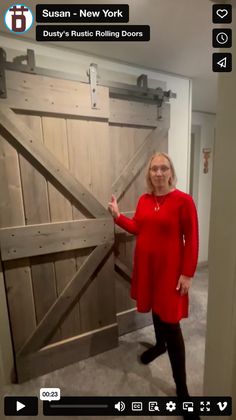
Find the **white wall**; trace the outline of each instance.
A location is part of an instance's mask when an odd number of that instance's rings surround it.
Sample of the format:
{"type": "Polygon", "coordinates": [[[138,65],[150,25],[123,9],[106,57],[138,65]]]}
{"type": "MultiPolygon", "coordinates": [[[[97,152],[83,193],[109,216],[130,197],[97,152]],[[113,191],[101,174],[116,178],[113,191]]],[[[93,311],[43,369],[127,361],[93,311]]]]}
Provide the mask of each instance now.
{"type": "Polygon", "coordinates": [[[214,142],[216,115],[197,112],[192,112],[192,125],[198,127],[200,135],[195,137],[196,141],[198,138],[200,141],[199,173],[198,185],[197,204],[199,220],[199,235],[200,239],[199,262],[208,262],[208,250],[209,234],[210,214],[211,196],[212,180],[212,174],[214,151],[214,142]],[[204,167],[203,148],[211,148],[211,155],[209,161],[209,173],[204,173],[203,171],[204,167]]]}
{"type": "MultiPolygon", "coordinates": [[[[11,62],[13,58],[18,55],[26,54],[27,47],[35,51],[37,66],[76,74],[83,81],[89,81],[86,73],[89,67],[90,63],[95,62],[98,66],[98,72],[101,77],[108,80],[136,84],[137,77],[144,73],[147,74],[149,80],[149,87],[155,88],[161,85],[156,82],[161,81],[168,91],[170,89],[177,94],[177,99],[171,99],[171,125],[169,135],[169,152],[175,164],[178,180],[178,187],[184,191],[188,192],[189,188],[189,161],[190,151],[189,146],[191,119],[191,90],[192,88],[190,79],[183,77],[171,75],[165,73],[149,70],[144,67],[138,67],[104,59],[94,56],[72,51],[68,49],[51,46],[47,46],[34,42],[27,42],[7,37],[0,36],[0,45],[4,48],[7,53],[7,60],[11,62]]],[[[106,45],[109,54],[110,45],[106,45]]]]}

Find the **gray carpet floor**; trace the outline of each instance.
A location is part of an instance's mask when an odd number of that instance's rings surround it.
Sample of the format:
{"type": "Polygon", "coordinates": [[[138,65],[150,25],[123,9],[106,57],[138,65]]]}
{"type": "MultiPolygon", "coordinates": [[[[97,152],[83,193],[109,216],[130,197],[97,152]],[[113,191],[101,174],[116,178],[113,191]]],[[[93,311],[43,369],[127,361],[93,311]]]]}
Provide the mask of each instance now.
{"type": "MultiPolygon", "coordinates": [[[[22,384],[12,384],[1,389],[1,413],[3,413],[3,395],[10,395],[23,396],[32,395],[39,396],[40,387],[60,387],[61,395],[72,396],[150,396],[175,396],[175,390],[168,355],[164,354],[147,366],[141,365],[138,360],[138,355],[144,351],[146,343],[154,344],[154,331],[152,325],[120,337],[118,347],[94,357],[79,362],[22,384]]],[[[190,295],[190,314],[189,318],[181,322],[186,348],[186,359],[189,391],[191,395],[196,396],[203,395],[203,380],[206,322],[207,294],[207,269],[199,269],[192,283],[190,295]]],[[[42,413],[42,403],[40,403],[38,419],[45,419],[42,413]]],[[[89,416],[83,417],[76,417],[82,420],[88,420],[89,416]]],[[[157,417],[161,419],[171,418],[176,419],[180,417],[157,417]]],[[[148,418],[146,417],[138,416],[139,420],[148,418]]],[[[56,417],[63,420],[70,417],[56,417]]],[[[118,417],[105,417],[115,419],[121,418],[117,416],[118,417]]],[[[158,418],[150,415],[150,419],[158,418]]],[[[6,419],[16,419],[10,416],[6,419]]],[[[121,417],[130,419],[135,417],[121,417]]],[[[103,417],[90,417],[101,419],[103,417]]],[[[55,417],[48,417],[55,420],[55,417]]]]}

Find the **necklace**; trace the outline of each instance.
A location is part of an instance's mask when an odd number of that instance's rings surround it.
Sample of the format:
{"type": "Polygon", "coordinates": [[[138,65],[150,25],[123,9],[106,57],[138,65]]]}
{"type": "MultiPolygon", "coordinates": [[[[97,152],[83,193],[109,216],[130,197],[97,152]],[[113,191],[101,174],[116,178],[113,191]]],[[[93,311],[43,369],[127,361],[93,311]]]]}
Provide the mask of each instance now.
{"type": "Polygon", "coordinates": [[[171,190],[162,196],[158,196],[158,197],[162,197],[158,203],[158,201],[157,196],[153,193],[154,200],[155,204],[154,211],[157,212],[159,211],[166,198],[169,194],[170,193],[173,191],[175,191],[175,188],[172,188],[171,190]]]}
{"type": "Polygon", "coordinates": [[[159,211],[162,204],[164,203],[166,196],[163,197],[160,201],[159,203],[157,199],[157,198],[154,194],[154,198],[155,204],[154,211],[157,212],[159,211]]]}

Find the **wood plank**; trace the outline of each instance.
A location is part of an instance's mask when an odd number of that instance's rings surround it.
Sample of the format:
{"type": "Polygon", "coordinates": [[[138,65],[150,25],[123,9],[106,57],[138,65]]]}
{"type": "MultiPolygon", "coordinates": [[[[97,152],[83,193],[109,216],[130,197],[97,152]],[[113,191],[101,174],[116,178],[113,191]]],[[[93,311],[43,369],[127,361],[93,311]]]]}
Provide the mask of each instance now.
{"type": "Polygon", "coordinates": [[[140,103],[142,102],[110,98],[110,110],[109,123],[136,126],[146,126],[154,128],[159,125],[158,116],[158,109],[156,104],[140,103]]]}
{"type": "Polygon", "coordinates": [[[32,159],[32,163],[36,162],[40,164],[41,169],[49,175],[73,197],[87,209],[89,213],[96,217],[103,217],[107,215],[107,211],[79,181],[74,178],[64,165],[62,165],[46,147],[40,143],[38,136],[29,129],[26,125],[22,123],[21,118],[12,111],[1,105],[0,110],[0,123],[4,130],[8,133],[7,138],[8,142],[12,140],[17,144],[20,144],[25,152],[27,152],[27,158],[32,159]]]}
{"type": "MultiPolygon", "coordinates": [[[[163,137],[168,137],[168,131],[170,127],[170,103],[166,102],[165,101],[160,109],[159,107],[159,122],[162,128],[163,137]]],[[[166,143],[165,147],[164,145],[164,150],[161,149],[159,150],[168,153],[168,143],[166,143]]],[[[158,139],[156,140],[160,142],[161,139],[158,139]]]]}
{"type": "Polygon", "coordinates": [[[60,342],[54,345],[48,346],[37,352],[22,356],[17,357],[17,373],[19,382],[23,382],[35,377],[37,377],[49,372],[79,361],[111,349],[118,346],[118,330],[117,323],[114,323],[90,332],[74,337],[71,339],[60,342]]]}
{"type": "MultiPolygon", "coordinates": [[[[150,128],[132,127],[122,126],[124,127],[120,127],[120,137],[122,140],[122,149],[123,162],[124,162],[121,173],[130,160],[131,160],[152,130],[150,128]],[[127,140],[125,145],[123,138],[127,140]]],[[[130,252],[131,245],[130,240],[135,240],[136,238],[132,235],[126,234],[128,233],[121,229],[122,235],[117,235],[116,238],[118,245],[118,251],[122,250],[119,258],[122,262],[130,271],[129,276],[132,271],[133,258],[130,252]]],[[[136,302],[130,298],[130,279],[127,283],[127,277],[119,275],[117,281],[117,293],[119,290],[119,302],[117,306],[117,312],[135,307],[136,302]]],[[[120,199],[119,203],[122,213],[124,209],[126,213],[135,209],[138,198],[134,187],[135,177],[120,199]]]]}
{"type": "MultiPolygon", "coordinates": [[[[91,132],[90,134],[91,121],[85,120],[80,120],[68,119],[67,122],[68,151],[69,155],[69,165],[70,171],[76,179],[82,183],[86,189],[88,189],[92,194],[91,188],[92,182],[91,178],[90,155],[90,146],[89,148],[91,132]]],[[[72,204],[73,220],[81,219],[86,217],[83,210],[78,202],[73,201],[72,204]]]]}
{"type": "MultiPolygon", "coordinates": [[[[144,141],[150,133],[150,129],[137,127],[117,126],[110,126],[111,134],[111,139],[113,146],[112,150],[113,156],[112,155],[113,167],[113,179],[117,179],[144,141]]],[[[133,260],[130,256],[130,244],[126,242],[124,238],[130,238],[134,235],[129,234],[115,224],[116,246],[116,250],[118,253],[120,260],[127,265],[131,261],[133,260]]],[[[134,188],[134,180],[130,184],[125,193],[120,197],[119,204],[120,211],[128,217],[132,217],[136,206],[138,197],[135,189],[134,188]]],[[[132,303],[129,297],[129,291],[124,283],[119,276],[116,283],[117,307],[118,310],[128,309],[132,303]]],[[[143,178],[141,181],[142,194],[145,185],[143,178]]]]}
{"type": "MultiPolygon", "coordinates": [[[[41,321],[57,297],[57,293],[56,286],[54,265],[51,259],[48,255],[39,257],[34,257],[30,259],[31,267],[33,289],[34,295],[35,309],[37,324],[41,321]]],[[[57,336],[52,338],[56,340],[60,338],[60,335],[55,335],[57,336]]]]}
{"type": "MultiPolygon", "coordinates": [[[[66,120],[59,118],[50,118],[43,117],[42,120],[44,144],[49,151],[57,158],[60,163],[64,165],[66,169],[69,169],[68,148],[67,135],[66,120]]],[[[72,211],[71,202],[56,188],[48,181],[48,195],[50,211],[50,216],[51,222],[72,220],[72,211]]],[[[56,283],[57,295],[59,295],[64,289],[71,278],[72,278],[76,271],[76,264],[73,252],[67,253],[63,255],[59,254],[55,256],[55,262],[54,260],[56,283]]],[[[74,335],[78,331],[79,323],[79,309],[74,307],[67,315],[60,326],[61,336],[63,338],[74,335]]],[[[64,247],[64,241],[62,240],[56,241],[64,247]]]]}
{"type": "MultiPolygon", "coordinates": [[[[107,204],[110,197],[111,180],[110,175],[110,164],[109,151],[111,147],[109,136],[108,123],[99,121],[67,120],[68,132],[68,142],[70,162],[70,170],[74,175],[78,179],[82,182],[85,187],[89,189],[98,200],[107,208],[107,204]]],[[[81,331],[84,332],[109,324],[115,320],[115,304],[113,274],[113,261],[107,260],[90,286],[83,295],[80,300],[80,309],[81,331]],[[108,303],[104,307],[104,299],[108,303]]],[[[82,255],[82,250],[77,253],[77,265],[79,268],[87,256],[85,251],[82,255]]],[[[73,216],[81,218],[83,215],[78,207],[74,206],[73,211],[73,216]]],[[[112,232],[112,242],[114,239],[114,230],[112,217],[110,219],[112,232]]]]}
{"type": "Polygon", "coordinates": [[[75,117],[84,117],[98,119],[108,119],[109,115],[109,88],[97,85],[97,107],[92,109],[91,105],[90,84],[73,81],[59,79],[31,74],[25,74],[18,72],[6,71],[7,98],[0,99],[0,103],[6,104],[11,108],[26,111],[41,113],[57,114],[62,117],[66,117],[69,115],[75,117]]]}
{"type": "Polygon", "coordinates": [[[0,190],[1,194],[0,207],[0,226],[2,227],[18,225],[24,225],[25,221],[23,209],[23,203],[21,191],[21,187],[19,171],[19,167],[18,156],[16,150],[0,135],[0,163],[1,161],[0,170],[0,190]]]}
{"type": "Polygon", "coordinates": [[[89,131],[90,135],[90,154],[91,176],[91,190],[93,194],[103,205],[106,209],[111,195],[111,167],[110,163],[111,155],[111,144],[109,136],[109,127],[107,122],[93,122],[89,124],[91,127],[89,131]]]}
{"type": "Polygon", "coordinates": [[[113,255],[110,255],[105,261],[97,273],[89,287],[81,297],[80,301],[81,315],[81,321],[82,331],[88,331],[108,325],[111,322],[116,322],[115,290],[114,279],[114,268],[113,255]]]}
{"type": "MultiPolygon", "coordinates": [[[[57,285],[57,292],[59,296],[76,272],[77,269],[76,264],[75,256],[73,251],[68,252],[58,253],[56,254],[54,259],[56,279],[57,285]]],[[[75,300],[75,303],[69,307],[65,315],[62,319],[60,325],[61,336],[63,340],[64,339],[76,335],[80,332],[80,319],[79,306],[75,300]]]]}
{"type": "MultiPolygon", "coordinates": [[[[116,321],[115,298],[115,287],[113,274],[114,264],[112,255],[105,263],[80,301],[80,305],[82,317],[82,325],[83,331],[90,329],[95,329],[106,325],[116,321]]],[[[90,166],[91,180],[91,190],[95,197],[107,208],[111,193],[111,171],[110,156],[111,144],[109,136],[109,127],[107,122],[91,122],[87,128],[87,139],[89,150],[90,161],[86,165],[90,166]]],[[[111,218],[112,225],[114,223],[111,218]]],[[[113,229],[114,232],[114,224],[113,229]]]]}
{"type": "MultiPolygon", "coordinates": [[[[91,129],[93,126],[94,122],[87,120],[77,119],[79,120],[71,119],[67,119],[67,126],[68,149],[69,155],[69,167],[70,171],[76,179],[83,183],[83,184],[92,194],[91,185],[92,187],[90,157],[90,149],[91,129]]],[[[84,321],[87,317],[87,313],[93,312],[94,303],[85,309],[80,306],[84,298],[83,295],[77,304],[79,309],[79,316],[80,320],[79,329],[79,334],[93,329],[93,323],[96,323],[97,328],[97,316],[94,317],[92,324],[87,325],[84,321]]],[[[82,265],[94,249],[90,247],[88,248],[81,248],[74,251],[75,252],[77,271],[82,265]]],[[[85,214],[83,208],[74,201],[72,201],[72,212],[74,220],[79,219],[85,220],[85,214]]],[[[90,288],[93,287],[94,279],[92,283],[85,293],[86,294],[90,294],[90,288]]]]}
{"type": "Polygon", "coordinates": [[[22,259],[14,262],[10,261],[3,264],[4,274],[6,282],[7,297],[10,316],[11,328],[14,345],[14,352],[18,351],[32,333],[36,325],[36,320],[34,302],[30,268],[28,259],[22,259]]]}
{"type": "MultiPolygon", "coordinates": [[[[141,170],[138,173],[133,180],[131,189],[133,193],[132,209],[136,209],[137,202],[139,197],[145,192],[146,192],[146,181],[145,177],[146,173],[146,163],[141,170]]],[[[139,128],[135,130],[133,139],[134,149],[134,153],[141,147],[147,137],[152,133],[151,129],[147,129],[139,128]]],[[[158,150],[158,147],[156,146],[155,150],[158,150]]],[[[149,154],[148,161],[150,157],[150,155],[149,154]]],[[[130,190],[127,190],[127,194],[128,192],[130,190]]]]}
{"type": "Polygon", "coordinates": [[[60,321],[78,297],[79,299],[89,285],[89,280],[96,270],[101,266],[102,262],[107,256],[114,244],[107,244],[98,246],[87,259],[68,284],[38,326],[32,335],[25,344],[20,351],[19,354],[25,354],[39,349],[45,345],[47,340],[56,328],[60,321]]]}
{"type": "MultiPolygon", "coordinates": [[[[28,260],[23,259],[19,262],[10,262],[3,264],[3,269],[5,278],[8,304],[14,347],[16,352],[24,343],[34,329],[36,324],[34,303],[31,279],[31,275],[28,260]]],[[[0,205],[0,227],[4,227],[25,224],[25,218],[22,197],[18,156],[16,150],[0,135],[0,192],[1,196],[0,205]]]]}
{"type": "MultiPolygon", "coordinates": [[[[137,187],[141,188],[142,194],[145,190],[145,176],[143,176],[143,172],[145,172],[146,168],[146,164],[139,170],[137,174],[134,178],[132,182],[126,190],[121,200],[122,208],[128,211],[135,210],[139,196],[137,187]]],[[[146,129],[139,127],[130,127],[131,131],[130,133],[129,150],[129,157],[132,159],[143,144],[146,138],[151,134],[152,130],[151,128],[146,129]]],[[[119,247],[125,246],[125,254],[122,260],[123,264],[127,267],[126,270],[126,275],[130,275],[132,273],[133,259],[134,255],[133,254],[136,238],[134,234],[129,236],[125,235],[126,236],[126,240],[124,244],[120,241],[119,247]]],[[[130,290],[126,297],[126,309],[133,308],[135,303],[130,297],[130,290]]],[[[124,288],[124,280],[119,279],[124,288]]],[[[125,280],[125,276],[123,273],[123,277],[125,280]]]]}
{"type": "MultiPolygon", "coordinates": [[[[23,156],[19,153],[19,160],[21,175],[22,191],[24,203],[26,224],[29,225],[41,223],[46,223],[50,221],[49,214],[49,206],[47,192],[47,183],[45,177],[23,156]]],[[[30,129],[34,132],[37,133],[37,137],[40,143],[43,143],[43,136],[42,129],[41,118],[37,116],[27,115],[20,115],[19,117],[24,124],[30,129]]]]}
{"type": "Polygon", "coordinates": [[[132,182],[134,178],[145,165],[147,162],[150,156],[155,150],[155,142],[158,131],[158,129],[154,129],[147,137],[143,143],[139,148],[135,154],[127,164],[124,168],[122,172],[118,177],[112,184],[112,191],[117,196],[118,201],[132,182]]]}
{"type": "Polygon", "coordinates": [[[14,361],[12,340],[11,335],[9,314],[7,304],[7,300],[5,283],[2,266],[1,259],[0,260],[0,321],[1,319],[0,326],[0,341],[1,345],[0,360],[0,390],[5,385],[15,381],[14,368],[14,361]]]}
{"type": "MultiPolygon", "coordinates": [[[[41,175],[39,171],[23,156],[19,154],[19,160],[21,176],[22,193],[23,195],[26,225],[40,223],[50,222],[48,197],[47,192],[47,183],[45,177],[41,175]]],[[[36,319],[37,323],[39,323],[51,305],[57,298],[54,265],[47,257],[39,258],[31,258],[30,262],[31,266],[32,284],[33,288],[36,319]]],[[[20,118],[31,130],[37,133],[39,141],[43,142],[42,126],[40,117],[29,115],[21,115],[20,118]]],[[[22,245],[27,246],[28,238],[23,235],[20,239],[21,235],[19,231],[19,239],[22,245]]],[[[61,338],[57,335],[53,337],[53,341],[61,338]]],[[[23,229],[27,229],[29,227],[23,227],[23,229]]]]}
{"type": "MultiPolygon", "coordinates": [[[[110,134],[112,146],[111,154],[112,152],[112,180],[117,179],[122,172],[124,168],[133,156],[134,155],[133,142],[134,131],[133,127],[111,125],[110,128],[110,134]]],[[[130,284],[115,272],[116,302],[116,308],[117,312],[130,308],[133,303],[130,298],[130,284]]],[[[120,231],[126,239],[126,233],[123,229],[119,228],[115,224],[115,256],[122,261],[126,261],[126,240],[121,241],[119,236],[116,234],[118,228],[120,231]]],[[[132,189],[129,188],[129,193],[122,196],[119,202],[119,209],[123,214],[125,209],[129,208],[133,209],[132,203],[133,199],[133,194],[132,189]]]]}
{"type": "Polygon", "coordinates": [[[3,261],[38,255],[42,255],[89,247],[103,244],[107,242],[112,242],[114,235],[114,225],[111,218],[105,219],[90,219],[67,222],[51,223],[12,228],[6,228],[0,229],[0,242],[3,261]]]}

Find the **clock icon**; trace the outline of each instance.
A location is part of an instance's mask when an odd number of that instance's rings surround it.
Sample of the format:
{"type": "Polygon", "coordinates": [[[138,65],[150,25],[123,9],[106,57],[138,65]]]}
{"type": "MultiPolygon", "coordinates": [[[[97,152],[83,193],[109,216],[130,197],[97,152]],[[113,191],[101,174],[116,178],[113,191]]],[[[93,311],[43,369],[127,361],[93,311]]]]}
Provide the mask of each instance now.
{"type": "Polygon", "coordinates": [[[220,44],[222,45],[226,43],[227,43],[228,39],[229,39],[227,34],[224,32],[219,32],[216,37],[216,41],[220,44]]]}
{"type": "Polygon", "coordinates": [[[232,46],[232,29],[228,28],[217,28],[212,30],[212,44],[213,48],[231,48],[232,46]]]}

